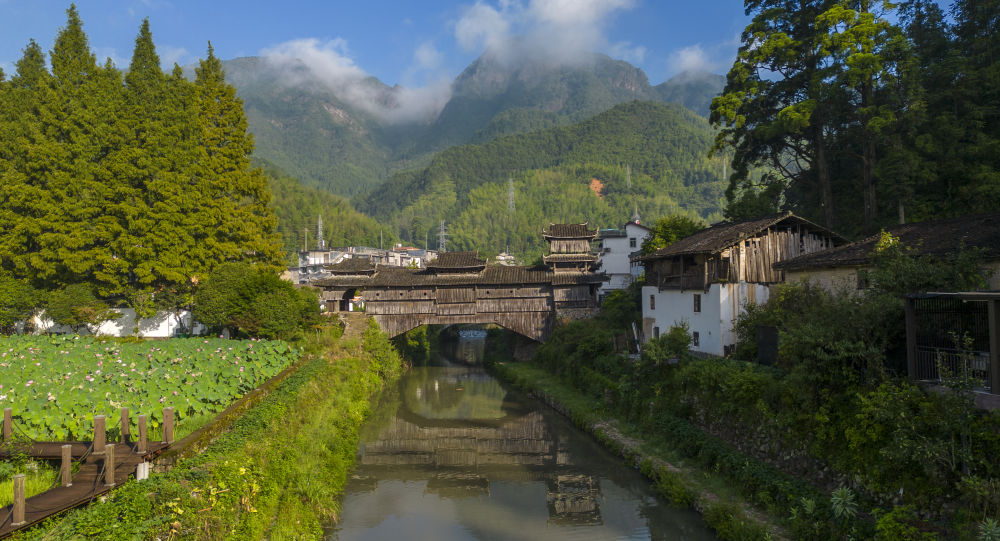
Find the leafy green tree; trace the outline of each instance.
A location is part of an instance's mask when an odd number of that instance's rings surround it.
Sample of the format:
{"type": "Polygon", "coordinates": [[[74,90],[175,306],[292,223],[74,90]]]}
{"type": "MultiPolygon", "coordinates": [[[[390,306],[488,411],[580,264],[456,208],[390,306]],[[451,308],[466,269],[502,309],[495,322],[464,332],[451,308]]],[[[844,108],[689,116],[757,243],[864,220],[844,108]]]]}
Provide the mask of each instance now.
{"type": "Polygon", "coordinates": [[[837,3],[831,0],[746,0],[746,12],[754,17],[742,34],[742,44],[728,76],[723,94],[712,101],[710,121],[721,128],[716,139],[716,149],[733,148],[733,169],[726,195],[732,203],[745,191],[753,192],[752,168],[763,167],[767,170],[757,182],[766,186],[806,185],[817,194],[825,225],[832,226],[834,222],[834,202],[830,166],[830,143],[827,138],[834,123],[830,94],[836,90],[828,84],[832,69],[823,54],[821,45],[825,35],[817,29],[816,18],[837,3]]]}
{"type": "Polygon", "coordinates": [[[27,321],[33,314],[40,304],[37,291],[33,288],[26,281],[15,278],[0,271],[0,333],[8,334],[14,332],[17,323],[27,321]]]}
{"type": "Polygon", "coordinates": [[[163,308],[175,310],[190,302],[191,286],[224,261],[248,261],[276,269],[282,261],[265,177],[248,162],[253,146],[241,105],[211,50],[199,69],[198,82],[189,82],[177,65],[169,76],[161,70],[148,19],[141,24],[129,68],[125,76],[108,61],[97,64],[75,6],[71,6],[50,54],[51,74],[45,67],[45,56],[35,42],[29,42],[11,80],[0,82],[0,214],[0,269],[41,289],[56,290],[71,284],[89,283],[99,298],[134,308],[141,317],[163,308]]]}
{"type": "Polygon", "coordinates": [[[990,276],[988,271],[984,271],[985,267],[981,249],[961,247],[953,256],[939,257],[928,255],[915,255],[912,247],[905,246],[895,237],[883,231],[872,256],[874,266],[868,274],[870,284],[874,291],[889,294],[900,298],[910,293],[932,291],[962,291],[979,290],[986,287],[990,276]]]}
{"type": "Polygon", "coordinates": [[[198,63],[195,83],[198,108],[198,144],[197,172],[201,180],[199,197],[202,207],[197,230],[202,234],[197,243],[212,259],[255,262],[278,270],[281,266],[282,259],[273,213],[268,207],[269,194],[267,180],[259,169],[251,168],[250,157],[253,151],[253,136],[247,132],[247,123],[241,100],[236,95],[234,87],[226,82],[222,64],[209,43],[208,56],[198,63]]]}
{"type": "Polygon", "coordinates": [[[875,224],[878,209],[876,184],[878,152],[881,138],[893,131],[899,114],[904,108],[897,91],[899,63],[908,52],[909,47],[900,28],[888,21],[887,14],[897,7],[884,0],[845,0],[835,4],[816,18],[817,27],[825,31],[821,38],[821,51],[827,55],[834,70],[829,84],[842,91],[843,104],[836,109],[835,113],[840,122],[848,127],[844,136],[854,140],[860,171],[864,223],[867,230],[875,224]]]}
{"type": "Polygon", "coordinates": [[[92,286],[88,284],[80,283],[65,286],[49,293],[45,313],[50,318],[57,324],[71,327],[78,333],[88,326],[96,326],[117,316],[116,312],[112,310],[106,303],[95,296],[92,286]]]}
{"type": "Polygon", "coordinates": [[[296,287],[289,282],[283,281],[267,269],[244,263],[226,263],[215,268],[205,281],[198,285],[193,313],[194,318],[214,331],[226,328],[239,335],[273,338],[291,338],[305,327],[316,322],[319,315],[319,304],[316,292],[310,289],[296,287]]]}
{"type": "Polygon", "coordinates": [[[643,243],[641,249],[641,255],[648,255],[681,239],[689,236],[707,227],[702,221],[685,215],[671,215],[659,219],[653,224],[650,234],[643,243]]]}

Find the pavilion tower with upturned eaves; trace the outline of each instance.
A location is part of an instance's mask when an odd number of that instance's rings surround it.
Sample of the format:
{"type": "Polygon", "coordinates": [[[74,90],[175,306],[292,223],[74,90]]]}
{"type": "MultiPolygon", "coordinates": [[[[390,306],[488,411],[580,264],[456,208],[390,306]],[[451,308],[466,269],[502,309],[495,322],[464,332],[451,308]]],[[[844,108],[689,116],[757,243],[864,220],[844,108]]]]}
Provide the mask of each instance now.
{"type": "Polygon", "coordinates": [[[591,243],[597,235],[597,229],[589,230],[587,222],[579,224],[550,224],[543,232],[543,236],[549,244],[549,254],[542,257],[544,262],[553,272],[590,272],[596,264],[597,255],[591,252],[591,243]]]}

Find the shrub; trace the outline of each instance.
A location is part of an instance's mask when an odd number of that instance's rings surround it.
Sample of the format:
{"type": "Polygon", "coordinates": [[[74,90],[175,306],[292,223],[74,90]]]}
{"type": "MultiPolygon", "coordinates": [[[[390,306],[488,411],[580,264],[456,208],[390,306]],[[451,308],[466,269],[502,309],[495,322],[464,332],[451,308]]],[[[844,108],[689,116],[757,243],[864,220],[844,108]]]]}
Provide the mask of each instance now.
{"type": "Polygon", "coordinates": [[[308,288],[299,288],[268,271],[258,269],[248,264],[228,263],[216,268],[198,288],[195,297],[194,318],[214,331],[229,328],[239,335],[289,339],[297,335],[307,326],[312,324],[319,318],[319,306],[316,292],[308,288]]]}
{"type": "Polygon", "coordinates": [[[77,332],[89,325],[97,325],[116,316],[106,303],[95,296],[92,287],[87,284],[80,283],[69,285],[49,293],[46,308],[46,313],[55,323],[71,327],[77,332]]]}

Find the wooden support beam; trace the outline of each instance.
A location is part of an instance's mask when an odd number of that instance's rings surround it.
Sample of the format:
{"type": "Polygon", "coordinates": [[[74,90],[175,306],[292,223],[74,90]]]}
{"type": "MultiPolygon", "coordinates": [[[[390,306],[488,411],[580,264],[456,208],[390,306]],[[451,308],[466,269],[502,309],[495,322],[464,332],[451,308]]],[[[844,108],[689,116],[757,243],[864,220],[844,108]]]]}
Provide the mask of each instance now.
{"type": "Polygon", "coordinates": [[[106,420],[104,415],[94,415],[94,422],[93,454],[99,455],[103,453],[106,443],[106,420]]]}
{"type": "Polygon", "coordinates": [[[25,524],[25,486],[26,478],[25,474],[17,474],[13,476],[13,495],[12,526],[16,528],[25,524]]]}
{"type": "Polygon", "coordinates": [[[990,362],[988,380],[991,394],[1000,395],[1000,300],[990,300],[988,303],[988,316],[990,343],[990,362]]]}
{"type": "Polygon", "coordinates": [[[174,409],[171,407],[167,407],[163,409],[163,436],[162,443],[167,444],[173,443],[174,433],[174,409]]]}
{"type": "Polygon", "coordinates": [[[915,299],[911,298],[905,298],[904,310],[906,333],[907,371],[909,380],[917,380],[917,375],[916,335],[917,327],[915,308],[915,299]]]}
{"type": "Polygon", "coordinates": [[[126,443],[130,434],[130,429],[129,408],[123,407],[120,411],[120,440],[122,443],[126,443]]]}
{"type": "Polygon", "coordinates": [[[137,442],[137,453],[144,454],[147,452],[147,415],[141,413],[137,418],[138,437],[137,442]]]}
{"type": "Polygon", "coordinates": [[[108,443],[104,449],[104,485],[110,487],[115,485],[115,443],[108,443]]]}
{"type": "Polygon", "coordinates": [[[60,470],[61,476],[61,485],[64,487],[72,486],[71,466],[72,462],[71,449],[72,451],[72,445],[68,444],[61,445],[61,466],[60,470]]]}

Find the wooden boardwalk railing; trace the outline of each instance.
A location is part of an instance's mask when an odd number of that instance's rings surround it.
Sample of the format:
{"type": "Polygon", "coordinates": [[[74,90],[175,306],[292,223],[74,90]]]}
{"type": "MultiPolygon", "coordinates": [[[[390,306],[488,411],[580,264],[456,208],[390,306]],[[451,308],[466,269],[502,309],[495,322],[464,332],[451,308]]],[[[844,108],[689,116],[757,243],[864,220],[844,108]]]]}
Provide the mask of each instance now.
{"type": "MultiPolygon", "coordinates": [[[[4,412],[3,431],[5,440],[0,446],[0,459],[8,459],[16,455],[25,455],[37,459],[51,461],[62,461],[61,477],[53,488],[24,500],[24,475],[15,476],[14,488],[15,502],[0,509],[0,540],[19,530],[35,524],[57,513],[85,504],[121,485],[134,475],[138,467],[156,457],[172,444],[172,409],[163,416],[170,421],[164,427],[165,442],[145,442],[145,416],[140,416],[140,435],[138,441],[130,441],[128,429],[124,430],[124,442],[105,442],[104,416],[95,416],[95,441],[48,442],[14,441],[11,435],[12,418],[9,409],[4,412]],[[77,472],[70,477],[70,463],[80,463],[77,472]]],[[[123,427],[128,425],[127,411],[122,413],[123,427]]]]}

